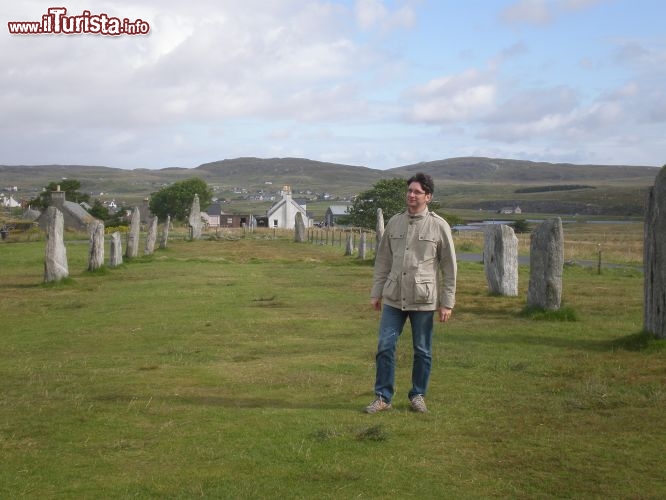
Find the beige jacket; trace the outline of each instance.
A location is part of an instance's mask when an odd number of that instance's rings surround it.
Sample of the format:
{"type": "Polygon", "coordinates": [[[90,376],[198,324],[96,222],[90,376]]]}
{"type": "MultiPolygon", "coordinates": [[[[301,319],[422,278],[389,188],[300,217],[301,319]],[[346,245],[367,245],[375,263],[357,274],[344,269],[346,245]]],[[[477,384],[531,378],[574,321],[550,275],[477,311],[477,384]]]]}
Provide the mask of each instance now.
{"type": "Polygon", "coordinates": [[[387,224],[376,254],[371,298],[381,298],[384,304],[404,310],[430,311],[442,306],[453,309],[455,302],[456,280],[457,271],[456,256],[449,224],[437,214],[426,210],[423,214],[412,216],[406,211],[392,217],[387,224]]]}

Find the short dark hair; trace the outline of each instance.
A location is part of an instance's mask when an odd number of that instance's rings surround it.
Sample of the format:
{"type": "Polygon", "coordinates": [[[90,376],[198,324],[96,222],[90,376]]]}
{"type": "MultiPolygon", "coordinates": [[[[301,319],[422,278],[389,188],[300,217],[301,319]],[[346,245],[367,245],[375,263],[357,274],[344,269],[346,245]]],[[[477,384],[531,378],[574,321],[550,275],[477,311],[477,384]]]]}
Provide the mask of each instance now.
{"type": "Polygon", "coordinates": [[[431,176],[423,173],[417,173],[407,180],[408,187],[412,182],[416,182],[420,183],[426,194],[434,194],[434,182],[431,176]]]}

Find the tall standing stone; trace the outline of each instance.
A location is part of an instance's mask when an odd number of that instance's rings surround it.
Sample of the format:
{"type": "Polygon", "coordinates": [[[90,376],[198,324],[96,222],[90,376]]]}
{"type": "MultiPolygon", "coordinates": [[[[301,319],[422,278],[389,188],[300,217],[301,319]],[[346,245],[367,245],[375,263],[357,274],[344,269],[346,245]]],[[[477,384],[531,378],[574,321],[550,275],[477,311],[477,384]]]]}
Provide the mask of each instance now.
{"type": "Polygon", "coordinates": [[[518,296],[518,240],[513,229],[507,225],[500,225],[491,225],[486,229],[484,237],[484,267],[489,293],[506,296],[518,296]]]}
{"type": "Polygon", "coordinates": [[[666,338],[666,216],[666,166],[664,166],[657,175],[654,186],[650,190],[647,199],[647,207],[644,226],[644,330],[662,339],[666,338]]]}
{"type": "Polygon", "coordinates": [[[377,211],[376,232],[375,252],[378,248],[384,233],[385,225],[382,208],[378,208],[377,211]]]}
{"type": "Polygon", "coordinates": [[[153,254],[157,237],[158,217],[152,217],[149,222],[146,240],[144,251],[144,255],[149,255],[153,254]]]}
{"type": "Polygon", "coordinates": [[[564,259],[563,232],[560,217],[545,221],[535,228],[531,235],[530,262],[530,275],[527,299],[528,306],[548,310],[558,310],[561,304],[562,282],[564,259]]]}
{"type": "Polygon", "coordinates": [[[306,241],[306,234],[304,220],[301,212],[297,212],[295,216],[295,231],[294,242],[301,243],[306,241]]]}
{"type": "Polygon", "coordinates": [[[130,227],[128,234],[127,247],[125,256],[129,259],[134,258],[138,256],[139,241],[140,235],[140,211],[138,207],[134,207],[131,218],[130,227]]]}
{"type": "Polygon", "coordinates": [[[167,246],[169,234],[170,223],[171,219],[170,216],[167,216],[166,220],[163,226],[162,232],[159,245],[161,249],[165,249],[167,246]]]}
{"type": "Polygon", "coordinates": [[[90,224],[89,253],[88,271],[95,271],[100,269],[104,263],[104,238],[105,232],[104,223],[97,221],[90,224]]]}
{"type": "Polygon", "coordinates": [[[64,218],[62,212],[53,206],[49,206],[46,212],[46,243],[44,273],[44,282],[52,282],[60,280],[69,276],[66,249],[64,242],[64,218]]]}
{"type": "Polygon", "coordinates": [[[354,253],[354,248],[353,237],[351,233],[348,233],[347,236],[346,241],[345,252],[344,256],[350,256],[354,253]]]}
{"type": "Polygon", "coordinates": [[[122,247],[122,243],[120,233],[117,231],[111,234],[110,255],[109,266],[113,268],[117,267],[121,265],[123,261],[122,247]]]}
{"type": "Polygon", "coordinates": [[[366,233],[362,231],[360,237],[359,245],[358,250],[359,250],[358,257],[359,259],[364,260],[365,260],[366,256],[367,246],[366,233]]]}
{"type": "Polygon", "coordinates": [[[200,239],[202,234],[202,223],[201,218],[200,203],[199,199],[198,194],[195,194],[191,207],[188,221],[190,228],[190,239],[195,240],[200,239]]]}

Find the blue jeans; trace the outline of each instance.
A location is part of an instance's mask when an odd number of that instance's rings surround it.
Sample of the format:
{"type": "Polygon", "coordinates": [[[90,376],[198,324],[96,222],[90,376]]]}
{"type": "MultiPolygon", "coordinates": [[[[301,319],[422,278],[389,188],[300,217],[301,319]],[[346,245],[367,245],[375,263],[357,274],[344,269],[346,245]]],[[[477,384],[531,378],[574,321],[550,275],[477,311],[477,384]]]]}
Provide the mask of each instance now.
{"type": "Polygon", "coordinates": [[[387,403],[392,400],[395,390],[394,386],[395,374],[395,355],[398,339],[402,333],[407,318],[409,318],[412,331],[413,354],[412,377],[412,387],[407,395],[410,399],[417,395],[425,395],[427,388],[431,369],[432,357],[432,336],[434,311],[404,311],[384,304],[380,322],[378,346],[376,357],[376,369],[375,394],[382,397],[387,403]]]}

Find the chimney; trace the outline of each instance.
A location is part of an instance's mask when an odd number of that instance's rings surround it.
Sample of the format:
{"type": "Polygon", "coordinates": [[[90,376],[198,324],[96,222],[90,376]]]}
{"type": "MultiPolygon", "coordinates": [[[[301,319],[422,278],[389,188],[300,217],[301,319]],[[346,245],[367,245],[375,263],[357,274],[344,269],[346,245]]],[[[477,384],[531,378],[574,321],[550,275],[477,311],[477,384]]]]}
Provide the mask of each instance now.
{"type": "Polygon", "coordinates": [[[60,185],[58,185],[56,191],[52,191],[51,194],[51,205],[52,205],[60,209],[63,207],[65,199],[65,193],[64,191],[60,191],[60,185]]]}

